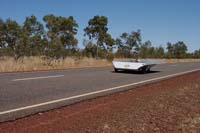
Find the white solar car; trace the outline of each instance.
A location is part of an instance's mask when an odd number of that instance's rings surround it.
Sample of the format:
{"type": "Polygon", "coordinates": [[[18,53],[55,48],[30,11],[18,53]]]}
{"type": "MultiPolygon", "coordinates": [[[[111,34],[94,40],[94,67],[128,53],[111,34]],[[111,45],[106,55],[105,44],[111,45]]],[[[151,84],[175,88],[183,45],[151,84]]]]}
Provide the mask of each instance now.
{"type": "Polygon", "coordinates": [[[158,64],[159,64],[161,63],[150,61],[143,61],[139,60],[137,61],[131,60],[127,60],[129,61],[114,61],[112,62],[114,67],[115,72],[116,72],[120,70],[130,70],[139,71],[145,73],[145,72],[149,72],[152,67],[158,64]]]}

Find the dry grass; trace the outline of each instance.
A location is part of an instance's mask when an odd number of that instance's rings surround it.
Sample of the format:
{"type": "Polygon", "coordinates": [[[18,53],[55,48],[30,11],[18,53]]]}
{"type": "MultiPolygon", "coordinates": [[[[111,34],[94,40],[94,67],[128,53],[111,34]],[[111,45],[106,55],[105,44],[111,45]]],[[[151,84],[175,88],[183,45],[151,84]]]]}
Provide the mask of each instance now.
{"type": "MultiPolygon", "coordinates": [[[[112,66],[111,62],[101,59],[97,60],[92,58],[83,58],[79,59],[75,58],[67,58],[63,60],[62,59],[56,60],[46,60],[41,57],[26,57],[22,58],[17,61],[14,60],[14,58],[8,57],[4,57],[0,58],[0,72],[13,72],[30,71],[45,70],[64,69],[75,68],[94,67],[99,67],[112,66]]],[[[187,62],[200,62],[200,59],[153,59],[156,61],[161,61],[167,63],[187,62]]],[[[115,59],[118,60],[122,60],[120,59],[115,59]]]]}
{"type": "Polygon", "coordinates": [[[166,63],[175,63],[188,62],[200,62],[200,59],[153,59],[159,61],[166,63]]]}
{"type": "Polygon", "coordinates": [[[93,67],[98,67],[111,66],[111,62],[109,62],[106,60],[98,60],[91,58],[84,58],[80,59],[74,58],[67,58],[63,60],[62,59],[56,60],[46,60],[40,57],[26,57],[22,58],[17,61],[13,60],[15,59],[10,57],[5,57],[0,59],[0,72],[11,72],[26,71],[30,71],[45,70],[64,69],[74,68],[93,67]]]}

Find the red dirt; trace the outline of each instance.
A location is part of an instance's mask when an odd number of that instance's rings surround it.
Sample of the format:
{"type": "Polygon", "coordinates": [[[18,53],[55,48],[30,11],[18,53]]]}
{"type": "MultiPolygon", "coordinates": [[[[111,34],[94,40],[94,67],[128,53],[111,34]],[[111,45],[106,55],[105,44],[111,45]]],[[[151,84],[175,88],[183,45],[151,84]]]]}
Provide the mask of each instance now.
{"type": "Polygon", "coordinates": [[[200,71],[198,72],[192,73],[174,78],[140,87],[127,91],[108,96],[86,101],[69,106],[43,113],[38,114],[13,121],[0,124],[0,133],[13,132],[17,132],[21,133],[26,132],[41,133],[70,132],[74,133],[79,132],[92,132],[90,133],[99,132],[200,132],[200,71]]]}

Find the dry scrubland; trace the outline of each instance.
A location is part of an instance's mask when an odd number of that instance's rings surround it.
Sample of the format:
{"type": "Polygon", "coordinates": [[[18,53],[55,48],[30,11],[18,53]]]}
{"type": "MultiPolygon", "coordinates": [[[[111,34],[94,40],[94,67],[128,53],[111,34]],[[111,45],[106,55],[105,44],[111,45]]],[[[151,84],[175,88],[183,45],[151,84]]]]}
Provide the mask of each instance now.
{"type": "MultiPolygon", "coordinates": [[[[46,70],[63,69],[75,68],[92,67],[101,67],[110,66],[112,65],[111,62],[110,62],[105,59],[99,59],[97,60],[93,58],[74,58],[70,57],[63,60],[62,59],[56,60],[48,60],[41,57],[28,57],[20,58],[19,60],[15,61],[14,58],[10,57],[1,57],[0,60],[0,72],[9,72],[28,71],[46,70]]],[[[154,59],[157,61],[161,61],[165,63],[187,62],[200,62],[200,59],[154,59]]],[[[120,59],[116,59],[114,60],[118,60],[120,59]]]]}
{"type": "Polygon", "coordinates": [[[31,71],[44,70],[63,69],[73,68],[92,67],[100,67],[109,66],[112,64],[106,60],[98,60],[91,58],[80,58],[82,59],[74,58],[67,58],[63,60],[62,59],[56,60],[50,60],[44,59],[40,57],[28,57],[22,58],[17,61],[14,60],[14,58],[8,58],[8,57],[0,59],[0,72],[7,72],[26,71],[31,71]]]}
{"type": "Polygon", "coordinates": [[[200,62],[200,59],[154,59],[160,61],[161,61],[165,63],[173,63],[186,62],[200,62]]]}

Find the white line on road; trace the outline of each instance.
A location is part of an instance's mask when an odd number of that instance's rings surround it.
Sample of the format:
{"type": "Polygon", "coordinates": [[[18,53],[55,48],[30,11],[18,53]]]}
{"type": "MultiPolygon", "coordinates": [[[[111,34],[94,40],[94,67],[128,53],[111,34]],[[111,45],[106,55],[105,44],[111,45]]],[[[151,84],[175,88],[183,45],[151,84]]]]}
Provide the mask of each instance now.
{"type": "Polygon", "coordinates": [[[33,77],[29,78],[15,79],[11,81],[21,81],[32,80],[41,79],[54,78],[63,77],[65,75],[55,75],[53,76],[38,77],[33,77]]]}
{"type": "Polygon", "coordinates": [[[194,70],[182,72],[174,74],[169,75],[156,78],[151,79],[138,82],[124,85],[115,87],[102,90],[83,94],[70,97],[59,99],[55,100],[42,103],[28,106],[17,108],[5,111],[0,112],[0,115],[3,115],[15,112],[24,110],[34,108],[43,106],[52,104],[65,101],[71,100],[87,96],[89,96],[105,92],[109,92],[110,91],[115,90],[126,87],[130,87],[132,86],[141,84],[150,82],[154,81],[168,78],[177,76],[193,72],[198,71],[200,70],[200,69],[194,69],[194,70]]]}

